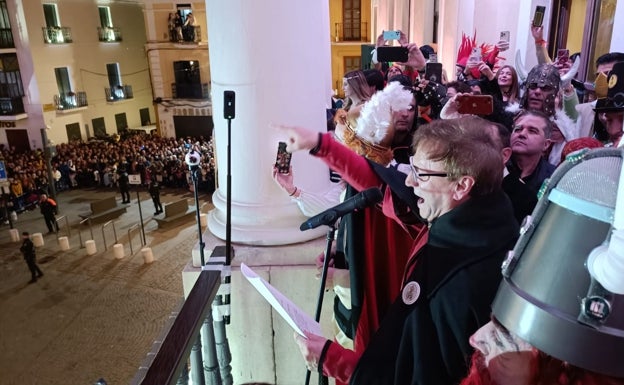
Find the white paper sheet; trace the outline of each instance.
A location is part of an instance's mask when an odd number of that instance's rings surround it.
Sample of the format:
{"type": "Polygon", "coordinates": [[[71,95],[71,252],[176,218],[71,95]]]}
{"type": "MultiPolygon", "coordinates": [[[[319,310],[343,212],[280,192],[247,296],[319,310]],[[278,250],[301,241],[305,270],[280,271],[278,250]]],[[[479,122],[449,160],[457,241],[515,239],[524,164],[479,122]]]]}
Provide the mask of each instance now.
{"type": "Polygon", "coordinates": [[[241,272],[256,289],[287,322],[298,334],[305,337],[304,331],[321,336],[321,331],[320,324],[302,310],[289,299],[258,275],[245,264],[241,262],[241,272]]]}

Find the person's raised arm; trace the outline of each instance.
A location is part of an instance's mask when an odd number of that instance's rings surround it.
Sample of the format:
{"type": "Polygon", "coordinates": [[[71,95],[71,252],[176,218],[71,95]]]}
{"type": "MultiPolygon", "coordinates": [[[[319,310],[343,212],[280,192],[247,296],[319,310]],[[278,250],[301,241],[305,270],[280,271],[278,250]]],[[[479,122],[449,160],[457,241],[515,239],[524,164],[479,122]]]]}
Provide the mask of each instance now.
{"type": "Polygon", "coordinates": [[[275,126],[286,137],[287,151],[292,152],[302,150],[309,150],[311,155],[318,157],[322,160],[333,170],[339,174],[348,183],[358,190],[362,190],[374,187],[381,187],[383,183],[370,167],[366,159],[332,138],[331,133],[323,134],[319,132],[300,127],[288,126],[275,126]]]}
{"type": "Polygon", "coordinates": [[[551,64],[552,62],[547,51],[547,41],[543,37],[543,26],[535,26],[531,25],[531,33],[534,39],[535,43],[536,53],[538,64],[551,64]]]}

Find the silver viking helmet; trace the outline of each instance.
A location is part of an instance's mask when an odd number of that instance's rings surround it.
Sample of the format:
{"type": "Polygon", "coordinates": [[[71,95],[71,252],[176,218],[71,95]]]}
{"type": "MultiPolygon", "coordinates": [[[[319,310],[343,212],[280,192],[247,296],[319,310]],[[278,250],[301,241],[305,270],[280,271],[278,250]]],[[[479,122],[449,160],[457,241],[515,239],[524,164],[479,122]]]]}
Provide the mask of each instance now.
{"type": "Polygon", "coordinates": [[[535,87],[543,88],[545,87],[553,89],[553,92],[546,96],[543,107],[543,112],[549,116],[555,115],[555,99],[559,90],[560,80],[560,76],[557,68],[549,64],[539,64],[530,71],[527,77],[525,84],[526,88],[522,98],[520,104],[523,109],[528,109],[528,99],[529,89],[535,87]]]}
{"type": "Polygon", "coordinates": [[[520,238],[503,265],[503,279],[493,304],[493,313],[497,320],[509,330],[541,351],[580,368],[607,375],[624,378],[624,367],[621,360],[624,355],[624,289],[621,282],[624,254],[621,242],[613,248],[616,254],[592,257],[596,248],[605,244],[605,240],[614,241],[623,214],[624,195],[618,196],[623,185],[622,162],[623,153],[621,149],[596,149],[584,153],[569,155],[542,187],[543,195],[535,209],[522,226],[520,238]],[[606,271],[614,277],[607,276],[600,271],[606,271]]]}

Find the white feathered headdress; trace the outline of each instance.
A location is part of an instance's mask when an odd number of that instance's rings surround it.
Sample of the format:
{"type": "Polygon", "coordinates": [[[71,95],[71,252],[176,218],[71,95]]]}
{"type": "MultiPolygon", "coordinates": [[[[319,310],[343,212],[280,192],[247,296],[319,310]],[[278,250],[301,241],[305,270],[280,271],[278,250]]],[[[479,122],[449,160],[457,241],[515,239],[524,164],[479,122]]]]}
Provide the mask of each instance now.
{"type": "Polygon", "coordinates": [[[361,110],[360,115],[357,120],[356,131],[357,136],[374,144],[379,144],[386,136],[390,125],[392,121],[392,111],[399,111],[408,109],[413,100],[413,94],[409,89],[405,89],[404,86],[397,82],[391,82],[381,91],[374,94],[369,101],[365,103],[361,110]]]}

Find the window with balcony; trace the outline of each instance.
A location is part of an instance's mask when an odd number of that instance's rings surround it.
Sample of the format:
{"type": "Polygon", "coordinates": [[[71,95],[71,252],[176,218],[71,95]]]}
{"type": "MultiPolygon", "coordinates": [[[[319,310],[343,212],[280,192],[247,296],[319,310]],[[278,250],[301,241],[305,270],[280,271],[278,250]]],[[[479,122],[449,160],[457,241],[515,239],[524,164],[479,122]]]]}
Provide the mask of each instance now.
{"type": "Polygon", "coordinates": [[[48,44],[59,44],[70,43],[72,42],[71,29],[68,27],[62,27],[60,21],[57,4],[53,3],[44,3],[43,6],[44,15],[46,26],[42,28],[43,34],[44,42],[48,44]]]}
{"type": "Polygon", "coordinates": [[[0,0],[0,48],[15,48],[14,42],[11,30],[9,15],[7,7],[6,0],[0,0]]]}
{"type": "Polygon", "coordinates": [[[58,111],[70,110],[87,106],[87,98],[85,92],[77,92],[73,91],[71,86],[69,72],[67,67],[61,67],[59,68],[55,68],[55,75],[58,88],[59,94],[54,96],[54,102],[58,111]]]}
{"type": "Polygon", "coordinates": [[[0,115],[17,115],[25,112],[22,97],[25,95],[21,78],[19,65],[16,54],[4,54],[0,55],[0,115]]]}
{"type": "Polygon", "coordinates": [[[107,101],[112,102],[121,100],[132,99],[133,97],[132,87],[129,85],[124,85],[122,81],[119,63],[110,63],[106,64],[107,72],[109,83],[109,87],[105,88],[105,92],[107,101]]]}
{"type": "Polygon", "coordinates": [[[360,41],[367,40],[367,25],[361,21],[361,0],[343,0],[343,18],[342,23],[337,23],[335,29],[336,41],[360,41]]]}
{"type": "Polygon", "coordinates": [[[198,61],[192,61],[177,61],[173,63],[174,67],[174,71],[175,83],[172,84],[172,92],[173,98],[192,99],[208,99],[209,95],[208,84],[201,82],[200,73],[200,65],[198,61]]]}
{"type": "Polygon", "coordinates": [[[174,42],[184,42],[197,43],[201,41],[201,31],[194,14],[192,12],[191,4],[178,4],[176,12],[171,14],[170,17],[173,17],[173,20],[169,20],[170,36],[170,40],[174,42]]]}
{"type": "Polygon", "coordinates": [[[110,7],[106,6],[98,6],[99,15],[100,21],[100,25],[98,28],[98,37],[100,42],[117,42],[122,41],[120,28],[114,27],[110,10],[110,7]]]}

